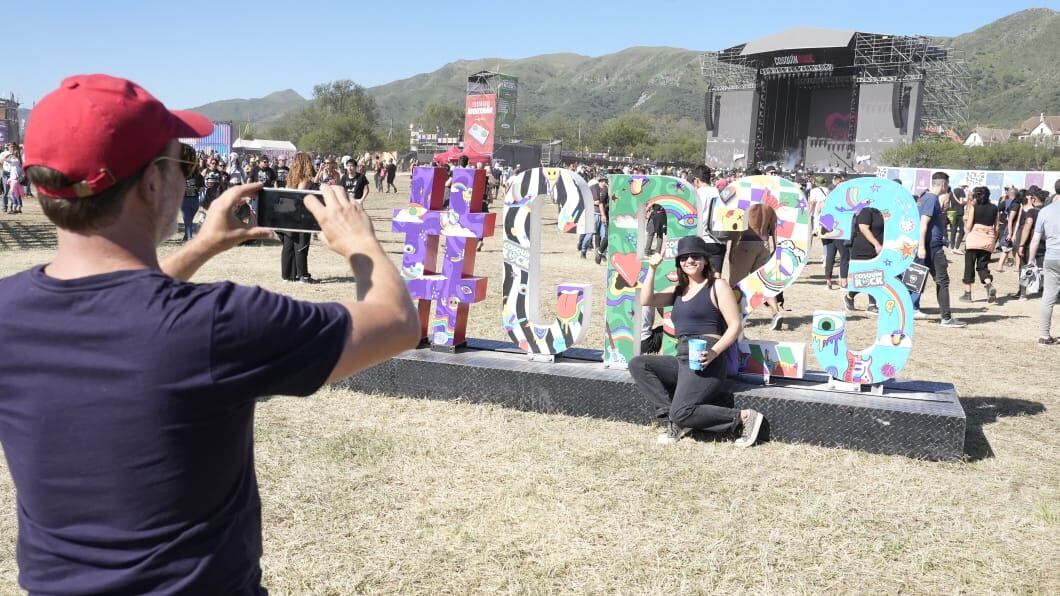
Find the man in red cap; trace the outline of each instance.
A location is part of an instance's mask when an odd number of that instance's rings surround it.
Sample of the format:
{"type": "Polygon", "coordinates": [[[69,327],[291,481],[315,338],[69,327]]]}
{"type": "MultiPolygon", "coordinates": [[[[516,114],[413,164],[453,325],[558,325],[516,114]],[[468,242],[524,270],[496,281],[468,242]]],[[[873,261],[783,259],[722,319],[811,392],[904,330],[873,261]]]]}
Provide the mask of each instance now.
{"type": "Polygon", "coordinates": [[[261,512],[253,459],[253,416],[256,399],[268,395],[310,395],[325,383],[340,380],[418,343],[418,319],[403,282],[376,239],[368,215],[338,187],[323,187],[323,201],[311,196],[305,202],[321,225],[323,243],[349,261],[357,282],[355,298],[339,303],[311,303],[232,283],[193,284],[187,281],[206,260],[247,240],[268,237],[269,231],[242,225],[233,212],[262,187],[259,183],[235,187],[214,200],[199,235],[161,262],[155,248],[174,231],[186,177],[195,169],[194,153],[176,139],[210,134],[213,125],[201,115],[169,110],[137,84],[105,75],[73,76],[37,104],[25,138],[26,169],[44,211],[57,226],[58,248],[53,261],[0,281],[0,301],[6,308],[0,327],[1,345],[18,347],[0,362],[0,436],[17,492],[19,529],[17,553],[22,587],[32,593],[144,593],[261,594],[261,512]]]}

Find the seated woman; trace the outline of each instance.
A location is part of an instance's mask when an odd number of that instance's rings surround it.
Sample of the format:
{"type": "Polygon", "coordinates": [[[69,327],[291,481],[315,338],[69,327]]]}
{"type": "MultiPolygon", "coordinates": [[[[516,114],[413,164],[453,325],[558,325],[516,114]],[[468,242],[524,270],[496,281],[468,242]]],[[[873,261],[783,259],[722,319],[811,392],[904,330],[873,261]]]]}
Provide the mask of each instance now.
{"type": "MultiPolygon", "coordinates": [[[[651,284],[642,285],[640,291],[641,305],[649,307],[673,307],[671,318],[679,339],[678,356],[644,355],[633,358],[628,367],[637,385],[655,407],[657,418],[668,420],[668,431],[659,437],[659,443],[673,444],[694,430],[734,434],[741,429],[735,444],[741,448],[755,444],[763,419],[762,415],[754,410],[738,410],[718,405],[727,373],[725,351],[736,342],[741,330],[741,314],[733,293],[724,282],[719,285],[707,259],[709,248],[698,235],[680,239],[677,249],[677,286],[661,292],[654,292],[651,284]],[[701,370],[693,370],[689,367],[688,340],[694,338],[706,340],[708,348],[700,357],[701,370]]],[[[660,252],[649,257],[648,279],[654,279],[656,269],[663,257],[660,252]]]]}

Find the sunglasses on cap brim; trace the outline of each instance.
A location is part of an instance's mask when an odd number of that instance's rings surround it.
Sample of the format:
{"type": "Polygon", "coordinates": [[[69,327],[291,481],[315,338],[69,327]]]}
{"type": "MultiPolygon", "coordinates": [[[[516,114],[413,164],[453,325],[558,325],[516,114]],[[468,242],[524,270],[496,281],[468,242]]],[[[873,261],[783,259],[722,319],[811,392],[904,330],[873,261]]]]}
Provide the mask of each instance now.
{"type": "Polygon", "coordinates": [[[193,176],[198,169],[197,151],[191,146],[180,142],[181,153],[179,158],[166,156],[158,156],[152,163],[159,161],[173,161],[180,164],[181,172],[185,178],[189,178],[193,176]]]}

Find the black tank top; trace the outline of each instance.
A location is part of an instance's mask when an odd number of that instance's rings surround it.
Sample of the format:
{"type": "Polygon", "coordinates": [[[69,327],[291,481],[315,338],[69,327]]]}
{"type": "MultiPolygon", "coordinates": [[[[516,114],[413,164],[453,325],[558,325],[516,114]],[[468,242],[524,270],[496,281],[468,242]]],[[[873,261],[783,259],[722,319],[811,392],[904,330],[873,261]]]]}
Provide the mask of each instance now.
{"type": "Polygon", "coordinates": [[[710,286],[702,288],[689,301],[685,301],[682,296],[675,296],[671,317],[675,330],[675,334],[679,337],[693,335],[713,334],[714,335],[721,335],[722,315],[710,296],[714,291],[714,281],[710,286]]]}
{"type": "Polygon", "coordinates": [[[998,208],[992,204],[978,204],[974,206],[973,219],[973,224],[992,227],[996,223],[998,212],[998,208]]]}

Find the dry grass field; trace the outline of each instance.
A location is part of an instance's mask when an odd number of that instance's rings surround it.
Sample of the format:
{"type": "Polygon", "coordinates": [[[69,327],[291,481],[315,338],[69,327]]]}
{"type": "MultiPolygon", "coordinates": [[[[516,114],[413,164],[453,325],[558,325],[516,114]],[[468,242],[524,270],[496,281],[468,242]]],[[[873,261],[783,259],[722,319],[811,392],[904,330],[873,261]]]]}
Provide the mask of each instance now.
{"type": "MultiPolygon", "coordinates": [[[[945,329],[919,321],[911,360],[901,377],[955,382],[968,417],[967,454],[963,461],[941,463],[802,445],[770,443],[739,451],[729,443],[685,441],[670,447],[655,445],[656,431],[644,426],[593,419],[543,415],[470,404],[412,400],[326,388],[310,398],[275,398],[259,404],[255,448],[264,509],[266,585],[276,594],[418,593],[765,593],[774,594],[859,593],[1059,593],[1060,579],[1060,348],[1036,347],[1038,301],[1005,301],[989,306],[980,287],[973,304],[955,302],[960,288],[952,289],[956,315],[970,323],[966,329],[945,329]]],[[[287,284],[279,279],[279,245],[237,248],[204,266],[196,281],[230,279],[315,301],[353,296],[350,274],[341,259],[314,243],[309,266],[320,285],[287,284]]],[[[23,216],[0,215],[0,277],[49,260],[55,236],[30,200],[23,216]]],[[[818,256],[788,294],[787,328],[768,332],[765,313],[753,317],[748,335],[808,342],[811,311],[818,308],[842,308],[840,292],[824,289],[818,256]]],[[[591,281],[596,284],[593,327],[584,348],[602,346],[602,267],[576,256],[573,237],[544,231],[545,303],[559,281],[591,281]]],[[[476,271],[491,278],[486,302],[473,306],[468,336],[505,339],[500,322],[500,241],[492,238],[479,256],[476,271]]],[[[0,594],[17,593],[15,496],[7,471],[0,471],[0,594]]],[[[401,255],[401,238],[389,232],[389,212],[408,195],[371,195],[368,207],[394,261],[401,255]]],[[[847,330],[855,345],[867,345],[876,321],[856,312],[847,330]]],[[[999,275],[1002,297],[1017,287],[1014,273],[999,275]]],[[[934,295],[928,295],[923,306],[934,313],[934,295]]]]}

